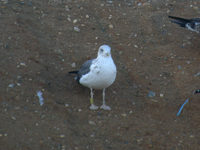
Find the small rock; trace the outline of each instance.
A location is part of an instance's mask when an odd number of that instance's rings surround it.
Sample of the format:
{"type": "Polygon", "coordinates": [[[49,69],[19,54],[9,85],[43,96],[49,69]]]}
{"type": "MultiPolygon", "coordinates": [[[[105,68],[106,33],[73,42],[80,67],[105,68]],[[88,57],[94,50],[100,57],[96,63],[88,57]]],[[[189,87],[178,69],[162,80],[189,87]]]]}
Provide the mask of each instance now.
{"type": "Polygon", "coordinates": [[[12,116],[11,118],[12,120],[16,120],[16,117],[12,116]]]}
{"type": "Polygon", "coordinates": [[[113,29],[113,25],[111,24],[109,24],[109,28],[112,29],[113,29]]]}
{"type": "Polygon", "coordinates": [[[71,18],[69,17],[66,19],[70,22],[71,22],[71,18]]]}
{"type": "Polygon", "coordinates": [[[74,24],[78,22],[77,18],[76,20],[75,18],[73,21],[74,24]]]}
{"type": "Polygon", "coordinates": [[[160,97],[164,97],[164,94],[160,93],[160,97]]]}
{"type": "Polygon", "coordinates": [[[75,68],[76,67],[76,63],[74,61],[71,65],[72,68],[75,68]]]}
{"type": "Polygon", "coordinates": [[[88,123],[91,125],[95,125],[97,124],[93,121],[91,120],[90,119],[88,123]]]}
{"type": "Polygon", "coordinates": [[[67,4],[65,7],[66,12],[67,11],[69,11],[70,10],[67,4]]]}
{"type": "Polygon", "coordinates": [[[200,72],[199,72],[194,75],[196,77],[200,76],[200,72]]]}
{"type": "Polygon", "coordinates": [[[109,15],[108,19],[112,19],[112,15],[109,15]]]}
{"type": "Polygon", "coordinates": [[[141,6],[143,4],[140,2],[136,5],[141,6]]]}
{"type": "Polygon", "coordinates": [[[69,107],[69,104],[65,104],[65,107],[69,107]]]}
{"type": "Polygon", "coordinates": [[[194,138],[195,136],[194,135],[190,135],[190,138],[194,138]]]}
{"type": "Polygon", "coordinates": [[[20,64],[21,66],[25,66],[27,65],[23,62],[21,62],[20,64]]]}
{"type": "Polygon", "coordinates": [[[152,91],[149,91],[148,96],[149,97],[155,97],[156,93],[152,91]]]}
{"type": "Polygon", "coordinates": [[[80,32],[80,29],[78,27],[74,27],[74,31],[79,32],[80,32]]]}
{"type": "Polygon", "coordinates": [[[7,86],[10,88],[12,88],[16,85],[12,83],[7,86]]]}
{"type": "Polygon", "coordinates": [[[61,133],[60,138],[64,138],[65,136],[66,135],[62,134],[61,133]]]}
{"type": "Polygon", "coordinates": [[[123,117],[126,117],[127,115],[128,114],[124,113],[120,115],[123,117]]]}
{"type": "Polygon", "coordinates": [[[85,17],[88,19],[89,17],[88,13],[85,17]]]}

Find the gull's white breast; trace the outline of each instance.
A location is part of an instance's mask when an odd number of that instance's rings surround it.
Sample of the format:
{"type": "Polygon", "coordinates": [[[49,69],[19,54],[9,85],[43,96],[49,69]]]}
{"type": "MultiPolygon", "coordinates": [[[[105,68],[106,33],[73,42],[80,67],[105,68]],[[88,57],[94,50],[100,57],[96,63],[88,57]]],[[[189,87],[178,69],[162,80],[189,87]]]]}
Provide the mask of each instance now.
{"type": "Polygon", "coordinates": [[[101,89],[109,87],[115,80],[116,76],[116,71],[117,73],[116,67],[111,57],[107,58],[97,58],[94,62],[90,67],[90,71],[89,73],[82,76],[80,80],[80,83],[85,86],[91,88],[97,89],[101,89]]]}

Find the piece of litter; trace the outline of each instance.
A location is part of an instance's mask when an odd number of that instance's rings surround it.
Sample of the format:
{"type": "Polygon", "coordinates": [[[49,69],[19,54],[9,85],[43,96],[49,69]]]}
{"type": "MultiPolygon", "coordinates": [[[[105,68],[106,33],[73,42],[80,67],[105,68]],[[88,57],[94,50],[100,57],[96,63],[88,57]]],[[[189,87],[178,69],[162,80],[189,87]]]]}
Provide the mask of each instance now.
{"type": "Polygon", "coordinates": [[[44,100],[42,96],[43,93],[41,91],[37,91],[37,95],[39,99],[40,106],[42,106],[44,104],[44,100]]]}
{"type": "Polygon", "coordinates": [[[189,97],[182,105],[179,110],[177,114],[175,115],[178,116],[180,115],[183,108],[185,104],[187,104],[189,101],[189,97]]]}

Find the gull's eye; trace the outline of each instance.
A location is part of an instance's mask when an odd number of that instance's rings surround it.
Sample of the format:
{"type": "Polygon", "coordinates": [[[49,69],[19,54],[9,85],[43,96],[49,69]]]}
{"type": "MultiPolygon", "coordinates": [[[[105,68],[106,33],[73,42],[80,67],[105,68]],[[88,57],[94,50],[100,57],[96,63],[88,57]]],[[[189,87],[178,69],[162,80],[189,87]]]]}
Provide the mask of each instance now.
{"type": "Polygon", "coordinates": [[[104,50],[102,49],[100,49],[101,54],[104,50]]]}

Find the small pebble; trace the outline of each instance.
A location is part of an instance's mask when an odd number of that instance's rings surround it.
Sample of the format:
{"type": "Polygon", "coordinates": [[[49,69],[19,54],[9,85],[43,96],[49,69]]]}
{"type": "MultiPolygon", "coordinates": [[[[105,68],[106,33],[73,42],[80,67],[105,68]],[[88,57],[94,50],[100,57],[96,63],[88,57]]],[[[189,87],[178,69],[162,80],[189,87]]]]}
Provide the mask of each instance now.
{"type": "Polygon", "coordinates": [[[21,66],[25,66],[27,65],[23,62],[21,62],[20,64],[21,66]]]}
{"type": "Polygon", "coordinates": [[[196,77],[200,76],[200,72],[199,72],[194,75],[196,77]]]}
{"type": "Polygon", "coordinates": [[[64,138],[65,136],[66,135],[62,134],[61,133],[60,138],[64,138]]]}
{"type": "Polygon", "coordinates": [[[72,68],[75,68],[76,67],[76,63],[74,61],[71,65],[72,68]]]}
{"type": "Polygon", "coordinates": [[[16,117],[12,116],[11,118],[12,120],[16,120],[16,117]]]}
{"type": "Polygon", "coordinates": [[[79,32],[80,32],[80,29],[78,27],[74,27],[74,31],[79,32]]]}
{"type": "Polygon", "coordinates": [[[70,10],[67,4],[65,7],[66,12],[67,11],[69,11],[70,10]]]}
{"type": "Polygon", "coordinates": [[[155,97],[156,93],[152,91],[149,91],[148,96],[149,97],[155,97]]]}
{"type": "Polygon", "coordinates": [[[140,2],[136,5],[141,6],[143,4],[140,2]]]}
{"type": "Polygon", "coordinates": [[[113,25],[111,24],[109,24],[109,28],[112,29],[113,29],[113,25]]]}
{"type": "Polygon", "coordinates": [[[194,135],[190,135],[190,138],[194,138],[195,136],[194,135]]]}
{"type": "Polygon", "coordinates": [[[123,117],[126,117],[127,115],[128,114],[124,113],[120,115],[123,117]]]}
{"type": "Polygon", "coordinates": [[[96,123],[94,121],[90,120],[87,122],[91,125],[96,125],[96,123]]]}
{"type": "Polygon", "coordinates": [[[74,24],[78,22],[77,21],[79,20],[75,19],[73,21],[74,24]]]}
{"type": "Polygon", "coordinates": [[[160,97],[164,97],[164,94],[160,93],[160,97]]]}
{"type": "Polygon", "coordinates": [[[88,19],[89,17],[88,13],[85,17],[88,19]]]}
{"type": "Polygon", "coordinates": [[[13,88],[15,84],[12,83],[8,85],[9,88],[13,88]]]}

